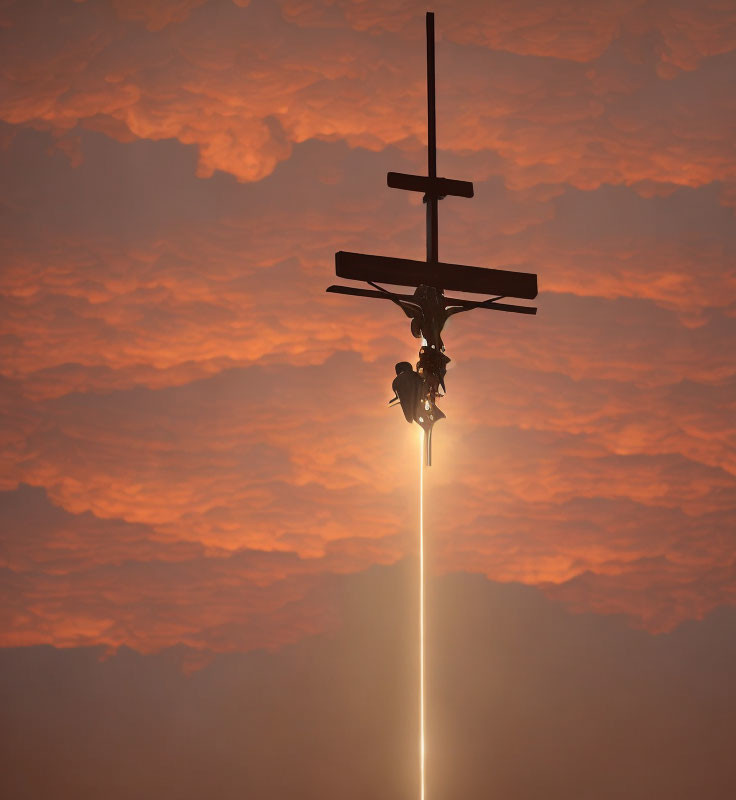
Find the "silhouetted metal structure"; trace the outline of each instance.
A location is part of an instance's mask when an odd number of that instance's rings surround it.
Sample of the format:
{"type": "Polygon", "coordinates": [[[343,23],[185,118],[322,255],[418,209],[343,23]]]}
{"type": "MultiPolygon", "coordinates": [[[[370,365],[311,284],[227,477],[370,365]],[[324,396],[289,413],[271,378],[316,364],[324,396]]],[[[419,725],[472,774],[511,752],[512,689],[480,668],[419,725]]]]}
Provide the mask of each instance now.
{"type": "Polygon", "coordinates": [[[436,405],[437,398],[444,396],[446,367],[450,359],[445,355],[441,332],[447,319],[454,314],[478,308],[525,314],[536,314],[537,308],[498,302],[505,298],[534,299],[537,295],[537,275],[500,269],[490,269],[440,262],[438,252],[438,201],[448,196],[473,198],[473,183],[438,177],[436,169],[436,140],[434,14],[429,11],[426,16],[427,50],[428,148],[428,176],[420,176],[391,172],[387,174],[387,187],[423,193],[426,206],[426,261],[421,261],[340,251],[335,254],[336,275],[342,278],[367,282],[373,290],[332,284],[326,291],[362,297],[389,300],[398,305],[410,319],[412,335],[423,340],[416,371],[409,362],[398,362],[392,387],[395,393],[389,405],[400,404],[408,422],[418,422],[425,432],[425,462],[431,466],[431,435],[434,424],[445,416],[436,405]],[[474,301],[444,296],[445,290],[494,295],[486,300],[474,301]],[[413,294],[396,293],[381,287],[380,283],[417,288],[413,294]]]}

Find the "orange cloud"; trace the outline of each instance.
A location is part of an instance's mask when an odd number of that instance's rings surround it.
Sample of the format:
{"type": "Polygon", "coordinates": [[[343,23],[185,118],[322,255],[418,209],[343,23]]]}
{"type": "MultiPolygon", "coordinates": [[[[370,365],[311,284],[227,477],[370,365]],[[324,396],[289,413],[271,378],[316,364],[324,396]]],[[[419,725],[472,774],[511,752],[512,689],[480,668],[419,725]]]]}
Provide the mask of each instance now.
{"type": "MultiPolygon", "coordinates": [[[[120,19],[125,20],[144,21],[146,28],[150,31],[159,31],[173,23],[179,23],[187,19],[192,10],[204,4],[209,0],[112,0],[112,4],[120,19]]],[[[241,3],[237,4],[245,7],[246,3],[241,3]]]]}
{"type": "MultiPolygon", "coordinates": [[[[406,45],[403,32],[412,18],[412,41],[420,39],[422,9],[344,5],[344,25],[321,20],[321,10],[334,15],[335,6],[284,6],[284,18],[275,19],[273,10],[224,4],[172,3],[122,5],[125,18],[145,18],[153,34],[142,38],[137,27],[122,26],[102,5],[82,4],[65,18],[33,25],[24,4],[11,7],[6,94],[0,117],[8,122],[63,131],[85,123],[119,138],[175,139],[198,148],[200,177],[222,170],[244,181],[260,180],[288,157],[294,144],[315,138],[378,150],[395,143],[415,150],[424,140],[422,58],[406,45]],[[66,43],[44,46],[43,25],[62,27],[66,43]],[[276,25],[279,37],[268,36],[276,25]]],[[[441,145],[451,151],[491,151],[503,159],[501,173],[510,185],[525,187],[564,180],[586,190],[607,183],[669,182],[691,186],[733,178],[729,54],[734,49],[733,13],[717,5],[645,6],[632,0],[620,4],[556,8],[532,2],[501,9],[464,4],[447,15],[445,41],[440,47],[441,145]],[[683,65],[689,73],[663,79],[637,49],[637,42],[655,34],[662,38],[659,66],[683,65]],[[687,103],[673,102],[673,92],[689,99],[687,103]]]]}
{"type": "MultiPolygon", "coordinates": [[[[417,436],[387,405],[394,362],[416,357],[416,345],[398,308],[324,294],[338,248],[421,258],[424,232],[422,201],[385,188],[386,169],[423,170],[424,104],[421,10],[335,3],[328,6],[213,3],[97,4],[35,14],[32,3],[9,6],[1,43],[6,59],[0,133],[2,410],[0,479],[13,533],[2,556],[9,581],[6,643],[131,643],[147,651],[181,642],[217,650],[240,646],[276,646],[330,626],[334,606],[320,587],[335,576],[396,562],[415,550],[417,436]],[[13,513],[24,497],[31,530],[13,513]]],[[[454,262],[529,269],[540,273],[540,314],[534,319],[480,312],[453,318],[445,339],[452,360],[432,475],[433,570],[463,570],[538,585],[576,609],[626,613],[635,624],[661,631],[731,601],[736,430],[733,421],[735,310],[730,12],[720,7],[630,3],[602,7],[460,6],[456,15],[438,13],[441,170],[476,181],[476,198],[441,204],[441,256],[454,262]]]]}

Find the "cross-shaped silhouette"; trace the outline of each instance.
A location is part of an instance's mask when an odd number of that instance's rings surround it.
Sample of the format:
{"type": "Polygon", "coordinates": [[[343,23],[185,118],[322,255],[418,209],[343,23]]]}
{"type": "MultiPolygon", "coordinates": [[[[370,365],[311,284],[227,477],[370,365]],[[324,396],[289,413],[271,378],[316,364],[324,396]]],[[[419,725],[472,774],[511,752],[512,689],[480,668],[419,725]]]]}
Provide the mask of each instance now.
{"type": "Polygon", "coordinates": [[[334,255],[337,277],[368,282],[374,290],[338,285],[327,287],[327,292],[389,300],[399,305],[411,320],[411,330],[414,336],[423,340],[416,373],[407,361],[396,365],[397,376],[393,385],[396,396],[391,402],[399,400],[409,423],[415,421],[425,429],[425,458],[427,465],[431,465],[431,434],[434,423],[445,416],[436,406],[436,400],[445,389],[444,380],[448,358],[445,354],[441,333],[447,318],[454,314],[478,308],[535,315],[537,308],[498,302],[504,298],[534,299],[537,295],[537,274],[452,264],[438,261],[438,201],[448,196],[473,198],[472,182],[437,177],[436,150],[434,13],[428,11],[426,15],[427,46],[428,176],[421,176],[391,172],[387,173],[387,185],[391,188],[422,192],[426,206],[426,261],[421,261],[340,251],[334,255]],[[495,296],[481,302],[444,296],[445,289],[495,296]],[[413,295],[395,293],[382,288],[378,283],[417,287],[413,295]]]}

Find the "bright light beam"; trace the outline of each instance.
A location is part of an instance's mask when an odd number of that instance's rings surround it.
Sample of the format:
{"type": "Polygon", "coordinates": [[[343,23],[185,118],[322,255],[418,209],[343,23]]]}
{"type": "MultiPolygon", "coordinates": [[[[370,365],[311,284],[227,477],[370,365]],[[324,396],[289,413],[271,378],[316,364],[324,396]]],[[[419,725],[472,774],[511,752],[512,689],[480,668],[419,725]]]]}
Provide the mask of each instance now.
{"type": "Polygon", "coordinates": [[[424,630],[424,557],[423,506],[424,439],[424,431],[420,429],[419,449],[420,457],[419,488],[419,603],[420,651],[420,751],[420,800],[425,800],[425,653],[424,630]]]}

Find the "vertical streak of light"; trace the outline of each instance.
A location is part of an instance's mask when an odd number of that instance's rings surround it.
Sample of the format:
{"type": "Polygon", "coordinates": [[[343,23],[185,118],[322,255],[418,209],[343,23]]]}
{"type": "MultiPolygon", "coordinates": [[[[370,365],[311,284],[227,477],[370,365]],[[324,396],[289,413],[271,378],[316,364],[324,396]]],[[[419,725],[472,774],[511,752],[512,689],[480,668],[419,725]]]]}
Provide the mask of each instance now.
{"type": "Polygon", "coordinates": [[[424,541],[423,518],[423,505],[424,439],[425,433],[421,430],[420,443],[419,501],[419,605],[420,649],[420,772],[420,800],[425,800],[425,685],[424,600],[424,541]]]}

